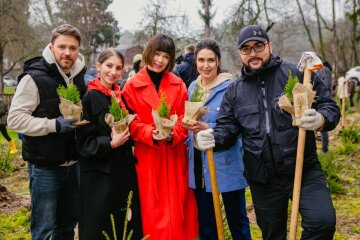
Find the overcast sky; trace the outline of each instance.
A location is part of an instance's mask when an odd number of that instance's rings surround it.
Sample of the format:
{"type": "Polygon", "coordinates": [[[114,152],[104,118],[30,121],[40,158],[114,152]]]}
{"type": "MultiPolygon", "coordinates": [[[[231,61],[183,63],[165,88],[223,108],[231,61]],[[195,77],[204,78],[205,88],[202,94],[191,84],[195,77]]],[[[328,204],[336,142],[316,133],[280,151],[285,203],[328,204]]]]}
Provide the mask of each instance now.
{"type": "MultiPolygon", "coordinates": [[[[113,12],[115,18],[119,23],[119,25],[123,30],[127,30],[131,31],[135,30],[142,17],[144,10],[143,10],[146,5],[149,1],[147,0],[114,0],[112,4],[109,6],[109,10],[113,12]]],[[[167,10],[172,11],[177,10],[177,12],[181,11],[187,15],[191,24],[190,28],[197,29],[203,26],[200,18],[198,14],[198,10],[200,9],[200,0],[167,0],[167,10]]],[[[213,4],[212,11],[216,10],[216,14],[213,23],[214,24],[220,23],[223,19],[224,14],[229,13],[229,8],[237,2],[236,0],[213,0],[213,4]]]]}

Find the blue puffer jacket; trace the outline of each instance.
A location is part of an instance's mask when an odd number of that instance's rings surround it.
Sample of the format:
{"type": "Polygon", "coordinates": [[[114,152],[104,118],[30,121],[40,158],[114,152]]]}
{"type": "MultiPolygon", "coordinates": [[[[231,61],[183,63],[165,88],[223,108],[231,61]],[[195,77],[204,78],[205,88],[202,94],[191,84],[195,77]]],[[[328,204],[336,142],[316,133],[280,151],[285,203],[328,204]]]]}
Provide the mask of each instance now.
{"type": "MultiPolygon", "coordinates": [[[[243,174],[244,169],[243,162],[243,155],[241,138],[237,138],[236,143],[228,150],[224,151],[214,152],[214,158],[219,192],[227,192],[241,189],[246,187],[247,183],[243,174]]],[[[209,113],[203,117],[202,121],[207,122],[210,128],[214,128],[216,119],[219,113],[219,109],[226,89],[233,81],[228,79],[212,89],[204,104],[210,108],[209,113]]],[[[191,188],[195,188],[194,163],[194,135],[192,131],[189,131],[188,145],[189,163],[189,185],[191,188]]],[[[211,193],[211,187],[210,178],[207,159],[205,150],[200,153],[202,157],[203,173],[206,191],[211,193]]],[[[195,88],[197,83],[194,80],[190,85],[188,91],[190,97],[195,88]]]]}
{"type": "MultiPolygon", "coordinates": [[[[298,133],[298,128],[292,126],[292,119],[290,114],[281,110],[277,103],[279,98],[283,93],[285,85],[287,81],[290,69],[294,76],[298,76],[302,80],[302,73],[297,70],[296,65],[283,61],[278,57],[273,55],[270,61],[261,71],[255,72],[249,72],[247,68],[243,68],[242,77],[231,84],[226,91],[222,103],[214,132],[216,145],[215,150],[223,150],[231,147],[237,140],[238,133],[242,133],[243,140],[245,175],[249,183],[254,182],[265,183],[274,178],[280,176],[294,176],[298,133]]],[[[324,91],[325,87],[323,82],[313,75],[313,87],[317,95],[312,107],[323,115],[325,122],[323,128],[324,132],[334,129],[339,121],[340,115],[339,109],[335,102],[329,98],[329,94],[324,91]]],[[[318,163],[314,131],[307,131],[306,138],[304,158],[304,171],[318,163]]]]}

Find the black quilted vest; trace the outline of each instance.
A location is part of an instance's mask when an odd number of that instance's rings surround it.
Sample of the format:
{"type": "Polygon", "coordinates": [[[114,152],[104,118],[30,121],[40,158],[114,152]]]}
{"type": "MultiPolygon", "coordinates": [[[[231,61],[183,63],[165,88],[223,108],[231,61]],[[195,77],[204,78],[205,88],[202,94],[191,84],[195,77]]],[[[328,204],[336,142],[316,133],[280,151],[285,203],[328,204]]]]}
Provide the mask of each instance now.
{"type": "MultiPolygon", "coordinates": [[[[75,131],[67,133],[51,133],[47,135],[34,137],[24,135],[22,151],[23,159],[39,166],[58,166],[70,160],[77,160],[77,154],[75,148],[75,131]]],[[[59,85],[66,85],[65,81],[58,70],[56,64],[48,64],[43,57],[36,57],[25,62],[24,67],[24,73],[19,76],[19,82],[27,73],[31,76],[35,83],[38,89],[40,99],[40,103],[32,114],[33,117],[53,119],[61,116],[59,108],[60,99],[57,94],[56,90],[59,85]]],[[[86,91],[86,87],[84,81],[84,76],[86,69],[85,67],[73,80],[73,82],[81,93],[81,99],[86,91]]]]}

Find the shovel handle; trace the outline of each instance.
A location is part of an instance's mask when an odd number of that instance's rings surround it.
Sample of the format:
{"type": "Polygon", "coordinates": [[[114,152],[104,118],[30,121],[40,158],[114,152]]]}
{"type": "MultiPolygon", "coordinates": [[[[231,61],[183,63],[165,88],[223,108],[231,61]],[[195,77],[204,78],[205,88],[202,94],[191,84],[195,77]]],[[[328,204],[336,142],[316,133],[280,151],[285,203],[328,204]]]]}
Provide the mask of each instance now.
{"type": "Polygon", "coordinates": [[[292,208],[291,213],[290,228],[290,232],[289,239],[291,240],[295,240],[296,238],[297,223],[299,210],[300,195],[301,189],[302,172],[303,168],[304,152],[305,147],[306,129],[300,128],[299,127],[298,143],[296,159],[295,173],[292,200],[292,208]]]}
{"type": "Polygon", "coordinates": [[[212,193],[214,208],[216,221],[218,238],[220,240],[225,240],[223,223],[221,212],[220,202],[218,188],[216,174],[215,164],[214,162],[213,149],[211,148],[206,150],[207,159],[209,168],[212,193]]]}
{"type": "MultiPolygon", "coordinates": [[[[292,206],[290,223],[290,227],[289,240],[296,240],[297,223],[299,210],[299,206],[301,189],[302,174],[303,168],[304,155],[305,145],[306,133],[306,129],[302,128],[299,128],[298,139],[296,159],[294,182],[292,200],[292,206]]],[[[311,82],[311,71],[308,69],[304,69],[304,75],[303,82],[304,86],[308,86],[311,82]]]]}

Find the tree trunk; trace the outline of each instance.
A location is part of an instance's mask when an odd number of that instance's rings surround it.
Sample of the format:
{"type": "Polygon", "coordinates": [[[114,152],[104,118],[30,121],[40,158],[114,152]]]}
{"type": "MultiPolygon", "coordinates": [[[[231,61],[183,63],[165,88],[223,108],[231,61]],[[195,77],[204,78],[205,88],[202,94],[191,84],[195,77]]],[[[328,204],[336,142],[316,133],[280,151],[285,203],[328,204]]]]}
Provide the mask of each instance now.
{"type": "Polygon", "coordinates": [[[203,1],[205,2],[204,6],[205,20],[205,27],[204,36],[205,38],[209,38],[210,36],[210,5],[209,1],[211,0],[207,0],[203,1]]]}

